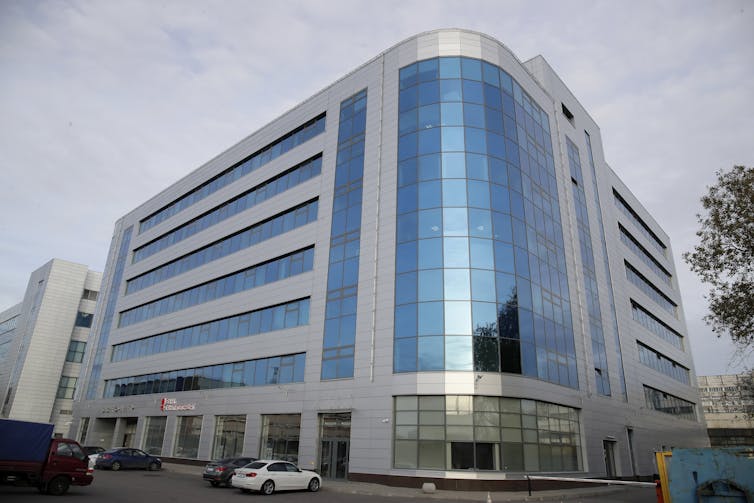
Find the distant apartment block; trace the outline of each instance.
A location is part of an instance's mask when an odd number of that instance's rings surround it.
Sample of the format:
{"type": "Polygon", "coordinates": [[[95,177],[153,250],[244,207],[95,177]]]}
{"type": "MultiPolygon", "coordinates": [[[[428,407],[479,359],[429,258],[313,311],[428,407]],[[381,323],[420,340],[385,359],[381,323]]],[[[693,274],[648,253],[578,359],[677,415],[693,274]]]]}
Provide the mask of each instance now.
{"type": "Polygon", "coordinates": [[[13,419],[53,423],[55,436],[64,436],[68,434],[72,416],[73,396],[76,388],[102,277],[102,273],[89,270],[87,266],[58,259],[53,259],[32,273],[22,302],[0,313],[0,416],[13,419]]]}
{"type": "Polygon", "coordinates": [[[746,445],[754,445],[754,370],[740,374],[726,375],[698,376],[699,386],[704,414],[707,424],[709,438],[712,446],[727,447],[746,445]]]}

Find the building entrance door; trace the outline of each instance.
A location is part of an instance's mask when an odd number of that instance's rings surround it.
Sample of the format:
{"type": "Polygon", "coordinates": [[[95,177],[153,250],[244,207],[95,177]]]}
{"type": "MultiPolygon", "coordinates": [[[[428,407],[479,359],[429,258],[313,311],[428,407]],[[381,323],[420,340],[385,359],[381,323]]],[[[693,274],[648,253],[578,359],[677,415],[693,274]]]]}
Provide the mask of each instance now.
{"type": "Polygon", "coordinates": [[[320,461],[319,472],[322,477],[329,479],[347,479],[350,445],[350,430],[351,416],[349,411],[348,413],[330,413],[320,414],[320,461]]]}

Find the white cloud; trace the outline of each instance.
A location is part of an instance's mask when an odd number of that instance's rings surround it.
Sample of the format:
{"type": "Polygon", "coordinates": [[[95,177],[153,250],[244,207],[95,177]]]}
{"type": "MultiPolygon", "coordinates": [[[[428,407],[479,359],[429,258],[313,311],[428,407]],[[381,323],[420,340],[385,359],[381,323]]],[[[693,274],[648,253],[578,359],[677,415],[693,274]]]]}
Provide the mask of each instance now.
{"type": "Polygon", "coordinates": [[[730,349],[712,358],[708,349],[721,347],[700,321],[706,309],[697,279],[679,262],[680,253],[694,246],[698,200],[716,170],[737,163],[754,164],[754,31],[754,9],[744,0],[723,2],[477,1],[336,1],[318,2],[228,1],[30,2],[0,1],[0,165],[3,193],[0,203],[0,310],[21,299],[29,272],[55,256],[103,269],[114,220],[308,96],[409,35],[441,27],[469,28],[492,35],[510,48],[523,60],[542,53],[601,127],[607,161],[672,237],[690,330],[700,372],[724,372],[730,349]]]}

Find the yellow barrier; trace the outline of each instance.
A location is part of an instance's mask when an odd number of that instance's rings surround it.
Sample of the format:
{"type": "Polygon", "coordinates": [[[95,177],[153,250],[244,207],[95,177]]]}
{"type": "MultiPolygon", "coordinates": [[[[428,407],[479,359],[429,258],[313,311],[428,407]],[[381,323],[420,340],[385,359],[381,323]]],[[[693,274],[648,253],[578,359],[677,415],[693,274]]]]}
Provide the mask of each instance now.
{"type": "Polygon", "coordinates": [[[663,452],[655,452],[656,462],[660,481],[663,501],[658,503],[672,503],[671,500],[669,488],[668,471],[668,467],[672,458],[672,452],[668,451],[663,452]]]}

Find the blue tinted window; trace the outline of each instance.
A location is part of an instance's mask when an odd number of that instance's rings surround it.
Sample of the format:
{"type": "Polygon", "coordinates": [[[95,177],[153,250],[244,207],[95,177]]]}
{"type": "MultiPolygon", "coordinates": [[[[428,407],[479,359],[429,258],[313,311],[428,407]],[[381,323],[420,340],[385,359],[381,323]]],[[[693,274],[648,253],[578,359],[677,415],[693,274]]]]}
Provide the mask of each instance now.
{"type": "Polygon", "coordinates": [[[394,346],[394,368],[396,372],[409,372],[417,370],[417,339],[413,338],[408,339],[396,339],[394,346]]]}
{"type": "Polygon", "coordinates": [[[435,81],[439,78],[439,61],[436,59],[428,59],[418,63],[418,77],[420,82],[435,81]]]}
{"type": "MultiPolygon", "coordinates": [[[[441,122],[443,126],[459,126],[463,125],[463,103],[441,103],[441,122]]],[[[449,151],[444,142],[443,144],[443,151],[449,151]]]]}
{"type": "Polygon", "coordinates": [[[423,129],[440,126],[440,105],[437,103],[434,104],[423,106],[418,109],[418,126],[413,129],[423,129]]]}
{"type": "Polygon", "coordinates": [[[433,370],[444,370],[444,337],[420,337],[418,340],[418,370],[428,371],[433,370]]]}
{"type": "Polygon", "coordinates": [[[441,177],[441,158],[439,154],[431,154],[429,155],[425,155],[418,158],[418,176],[421,181],[440,179],[441,177]]]}
{"type": "Polygon", "coordinates": [[[444,303],[445,311],[445,333],[455,335],[472,335],[471,316],[471,303],[468,301],[447,301],[444,303]]]}
{"type": "Polygon", "coordinates": [[[419,102],[418,97],[418,87],[412,87],[407,89],[400,91],[399,102],[400,102],[399,111],[404,112],[411,109],[417,107],[419,102]]]}
{"type": "Polygon", "coordinates": [[[430,270],[423,270],[418,273],[418,301],[423,302],[437,300],[442,300],[443,290],[443,269],[432,269],[430,270]]]}
{"type": "Polygon", "coordinates": [[[416,183],[417,179],[417,158],[410,158],[399,163],[398,168],[398,185],[401,187],[409,184],[416,183]]]}
{"type": "Polygon", "coordinates": [[[473,370],[472,345],[472,338],[465,336],[461,337],[455,336],[447,336],[445,339],[445,352],[446,356],[445,367],[446,370],[456,370],[461,371],[465,370],[469,371],[473,370]]]}
{"type": "Polygon", "coordinates": [[[462,87],[460,79],[440,80],[440,97],[442,102],[460,102],[462,99],[462,87]]]}
{"type": "Polygon", "coordinates": [[[419,130],[418,137],[418,155],[423,155],[441,151],[440,150],[440,128],[432,128],[428,129],[419,130]]]}
{"type": "Polygon", "coordinates": [[[461,74],[460,58],[454,57],[443,57],[439,59],[439,70],[441,79],[455,79],[460,78],[461,74]]]}
{"type": "Polygon", "coordinates": [[[450,153],[442,153],[442,174],[443,178],[466,178],[465,157],[463,153],[457,152],[450,153]]]}
{"type": "Polygon", "coordinates": [[[464,236],[468,235],[468,231],[467,208],[445,208],[443,211],[443,234],[446,236],[464,236]]]}
{"type": "Polygon", "coordinates": [[[418,335],[439,335],[444,333],[443,302],[426,302],[418,304],[418,335]]]}
{"type": "Polygon", "coordinates": [[[470,239],[471,267],[487,269],[495,269],[494,254],[494,242],[488,239],[483,239],[473,238],[470,239]]]}
{"type": "Polygon", "coordinates": [[[486,133],[484,130],[475,128],[465,128],[466,151],[469,152],[487,153],[486,137],[486,133]]]}
{"type": "Polygon", "coordinates": [[[463,106],[464,117],[463,118],[465,126],[470,126],[480,128],[485,128],[485,110],[483,106],[469,103],[465,103],[463,106]]]}
{"type": "Polygon", "coordinates": [[[441,181],[428,181],[426,182],[422,182],[418,184],[418,199],[419,209],[424,209],[433,208],[441,206],[441,181]]]}
{"type": "Polygon", "coordinates": [[[467,192],[466,181],[463,179],[447,179],[442,182],[443,198],[443,206],[448,207],[458,206],[463,207],[467,206],[467,192]]]}
{"type": "Polygon", "coordinates": [[[396,338],[412,337],[416,337],[417,317],[417,308],[416,304],[409,304],[405,305],[397,305],[395,312],[395,324],[396,338]]]}
{"type": "Polygon", "coordinates": [[[464,102],[471,103],[483,104],[484,102],[483,87],[481,82],[473,81],[464,79],[462,80],[463,96],[464,102]]]}
{"type": "Polygon", "coordinates": [[[417,301],[417,274],[414,272],[402,274],[396,277],[396,304],[403,304],[415,302],[417,301]]]}
{"type": "MultiPolygon", "coordinates": [[[[496,298],[495,273],[491,270],[472,269],[471,274],[471,282],[472,294],[471,298],[478,301],[495,302],[496,298]]],[[[472,243],[472,254],[474,245],[472,243]]]]}
{"type": "Polygon", "coordinates": [[[442,239],[423,239],[418,242],[418,252],[419,268],[422,269],[441,268],[443,264],[443,260],[442,239]]]}
{"type": "Polygon", "coordinates": [[[418,209],[418,203],[417,199],[418,189],[418,185],[407,185],[409,186],[401,187],[398,191],[398,213],[402,213],[414,211],[418,209]]]}
{"type": "Polygon", "coordinates": [[[469,267],[469,244],[467,238],[457,238],[447,237],[443,239],[444,257],[444,263],[445,267],[469,267]]]}
{"type": "Polygon", "coordinates": [[[442,210],[438,208],[439,209],[424,210],[419,212],[419,219],[418,223],[419,227],[419,239],[437,237],[441,236],[442,226],[442,210]]]}
{"type": "Polygon", "coordinates": [[[399,272],[404,272],[416,270],[417,266],[417,241],[404,242],[397,247],[396,260],[396,270],[399,272]]]}
{"type": "MultiPolygon", "coordinates": [[[[480,208],[490,208],[490,187],[488,183],[482,181],[470,180],[468,183],[468,198],[469,206],[480,208]]],[[[488,235],[490,231],[488,226],[486,232],[488,235]]]]}
{"type": "Polygon", "coordinates": [[[461,58],[462,72],[463,79],[469,79],[479,81],[482,79],[481,70],[481,61],[476,59],[467,58],[463,57],[465,58],[461,58]]]}
{"type": "Polygon", "coordinates": [[[440,87],[438,81],[422,82],[418,87],[418,105],[426,105],[439,102],[440,96],[440,87]]]}
{"type": "Polygon", "coordinates": [[[400,80],[400,84],[401,90],[412,86],[418,83],[418,64],[415,63],[401,69],[399,78],[400,80]]]}

